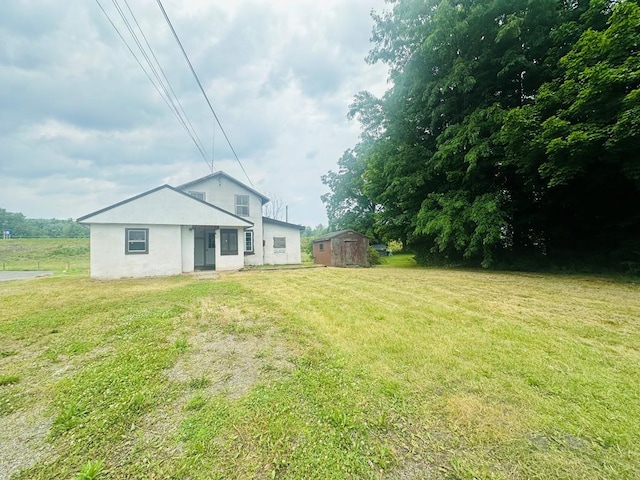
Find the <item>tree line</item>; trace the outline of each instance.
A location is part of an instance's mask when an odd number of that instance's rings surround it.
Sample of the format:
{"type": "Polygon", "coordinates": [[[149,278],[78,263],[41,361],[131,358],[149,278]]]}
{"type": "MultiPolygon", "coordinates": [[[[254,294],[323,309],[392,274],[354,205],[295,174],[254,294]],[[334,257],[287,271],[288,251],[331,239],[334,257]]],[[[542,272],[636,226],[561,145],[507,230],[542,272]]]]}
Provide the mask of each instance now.
{"type": "Polygon", "coordinates": [[[640,261],[640,0],[395,0],[390,10],[376,15],[369,62],[383,62],[388,66],[390,87],[380,99],[368,92],[357,93],[348,113],[362,124],[359,142],[340,157],[338,170],[329,172],[321,178],[331,191],[323,196],[331,229],[353,228],[374,238],[402,241],[422,264],[437,263],[501,266],[592,263],[613,267],[640,261]]]}
{"type": "Polygon", "coordinates": [[[0,207],[0,240],[6,236],[5,232],[10,232],[10,236],[14,238],[30,238],[39,237],[62,238],[68,238],[89,237],[89,231],[88,227],[81,225],[70,219],[65,220],[53,219],[28,219],[21,213],[11,213],[0,207]]]}

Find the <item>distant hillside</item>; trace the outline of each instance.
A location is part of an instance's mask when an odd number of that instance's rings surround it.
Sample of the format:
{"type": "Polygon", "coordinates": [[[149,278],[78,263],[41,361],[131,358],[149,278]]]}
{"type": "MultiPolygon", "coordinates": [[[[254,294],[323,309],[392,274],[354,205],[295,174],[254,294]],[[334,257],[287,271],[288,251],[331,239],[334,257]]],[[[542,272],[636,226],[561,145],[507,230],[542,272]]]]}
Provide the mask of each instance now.
{"type": "Polygon", "coordinates": [[[78,238],[89,237],[89,231],[88,227],[78,224],[71,219],[64,220],[54,219],[28,219],[21,213],[16,213],[8,212],[4,209],[0,207],[0,240],[8,234],[4,233],[9,231],[12,238],[40,238],[44,237],[55,238],[78,238]]]}

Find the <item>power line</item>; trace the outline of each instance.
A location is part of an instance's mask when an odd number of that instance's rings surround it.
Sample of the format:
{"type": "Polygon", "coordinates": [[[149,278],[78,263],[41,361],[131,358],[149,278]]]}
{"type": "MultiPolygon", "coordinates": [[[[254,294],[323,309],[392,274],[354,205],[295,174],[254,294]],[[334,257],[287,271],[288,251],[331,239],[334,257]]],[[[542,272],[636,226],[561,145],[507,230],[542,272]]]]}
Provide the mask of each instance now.
{"type": "MultiPolygon", "coordinates": [[[[98,6],[138,64],[144,73],[168,107],[181,124],[193,142],[209,167],[209,161],[198,137],[196,141],[197,135],[194,137],[195,131],[191,132],[175,106],[169,103],[169,101],[174,102],[168,93],[162,82],[158,77],[157,72],[155,72],[156,77],[161,86],[164,91],[164,94],[156,84],[141,62],[109,15],[98,0],[96,0],[98,6]]],[[[144,52],[137,38],[125,18],[123,18],[128,27],[131,34],[144,55],[144,52]]],[[[112,0],[122,17],[123,13],[114,0],[112,0]]],[[[148,64],[154,70],[147,56],[145,55],[148,64]]],[[[185,117],[188,119],[185,112],[185,117]]]]}
{"type": "MultiPolygon", "coordinates": [[[[123,0],[129,12],[140,32],[141,33],[146,45],[154,59],[165,81],[177,103],[183,115],[196,138],[204,150],[203,144],[200,140],[195,129],[192,124],[171,84],[171,83],[166,75],[164,70],[148,40],[136,18],[127,0],[123,0]]],[[[214,172],[213,156],[213,149],[212,152],[210,167],[213,174],[213,170],[214,172]]],[[[151,62],[149,62],[150,66],[151,62]]]]}
{"type": "Polygon", "coordinates": [[[164,17],[170,28],[194,77],[222,133],[229,146],[247,179],[250,185],[255,188],[242,164],[225,131],[207,95],[181,42],[160,0],[156,0],[158,5],[162,12],[164,17]]]}
{"type": "MultiPolygon", "coordinates": [[[[207,165],[213,170],[213,165],[210,165],[203,145],[191,123],[184,109],[182,109],[183,118],[173,99],[174,97],[180,103],[174,92],[172,97],[143,47],[117,0],[111,0],[116,8],[136,44],[165,94],[171,105],[170,107],[179,121],[195,143],[196,143],[207,165]],[[186,124],[185,119],[191,127],[190,131],[186,124]]],[[[146,37],[127,2],[127,6],[135,22],[146,41],[146,37]]],[[[172,92],[173,90],[169,81],[163,73],[164,77],[172,92]]],[[[160,69],[162,70],[159,63],[154,55],[160,69]]]]}

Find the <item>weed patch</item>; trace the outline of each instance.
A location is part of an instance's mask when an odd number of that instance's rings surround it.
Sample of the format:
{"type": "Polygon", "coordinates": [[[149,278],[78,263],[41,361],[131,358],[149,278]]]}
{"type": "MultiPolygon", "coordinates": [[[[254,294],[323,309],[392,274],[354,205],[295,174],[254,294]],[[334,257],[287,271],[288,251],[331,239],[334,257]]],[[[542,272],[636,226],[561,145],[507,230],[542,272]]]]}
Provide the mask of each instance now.
{"type": "Polygon", "coordinates": [[[20,377],[16,375],[10,375],[6,376],[0,376],[0,386],[9,385],[17,383],[20,381],[20,377]]]}
{"type": "Polygon", "coordinates": [[[74,480],[95,480],[99,478],[104,469],[104,463],[101,459],[96,461],[89,461],[82,467],[80,472],[74,477],[74,480]]]}

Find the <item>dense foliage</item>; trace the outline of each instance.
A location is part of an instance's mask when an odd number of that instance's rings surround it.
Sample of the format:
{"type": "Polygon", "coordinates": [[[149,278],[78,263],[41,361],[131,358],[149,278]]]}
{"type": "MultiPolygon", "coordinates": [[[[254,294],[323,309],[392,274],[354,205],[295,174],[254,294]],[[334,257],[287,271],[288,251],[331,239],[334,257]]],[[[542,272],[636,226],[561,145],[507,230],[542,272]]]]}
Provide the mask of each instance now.
{"type": "Polygon", "coordinates": [[[301,234],[301,250],[303,258],[302,257],[303,262],[309,262],[313,261],[313,240],[329,232],[328,228],[321,224],[319,224],[315,227],[311,227],[307,226],[301,234]]]}
{"type": "Polygon", "coordinates": [[[611,268],[640,263],[640,0],[396,0],[390,10],[376,16],[369,62],[384,62],[389,68],[391,88],[380,99],[365,91],[357,94],[349,112],[363,125],[360,142],[341,157],[338,170],[322,177],[331,192],[324,196],[331,228],[355,228],[373,237],[400,241],[415,251],[420,262],[462,263],[484,265],[522,265],[526,262],[607,264],[611,268]]]}
{"type": "Polygon", "coordinates": [[[52,219],[28,219],[21,213],[16,213],[8,212],[4,209],[0,207],[0,240],[3,236],[1,232],[10,231],[13,238],[31,238],[40,237],[63,238],[77,238],[89,236],[89,229],[85,226],[79,224],[70,219],[66,220],[52,219]]]}

